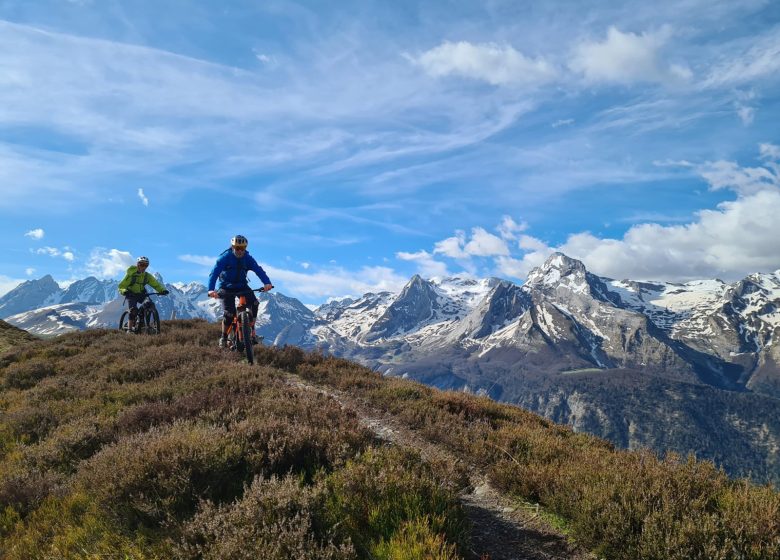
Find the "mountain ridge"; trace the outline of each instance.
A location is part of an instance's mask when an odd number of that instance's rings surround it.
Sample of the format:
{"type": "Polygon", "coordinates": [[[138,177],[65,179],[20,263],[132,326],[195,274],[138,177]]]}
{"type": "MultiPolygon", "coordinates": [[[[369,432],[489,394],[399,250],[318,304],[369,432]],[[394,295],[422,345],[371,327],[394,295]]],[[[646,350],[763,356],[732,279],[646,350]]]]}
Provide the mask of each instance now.
{"type": "MultiPolygon", "coordinates": [[[[764,417],[776,401],[780,407],[780,311],[780,272],[755,274],[729,285],[716,279],[677,283],[618,280],[592,275],[580,261],[555,253],[521,285],[497,278],[412,278],[399,293],[379,292],[324,304],[312,311],[295,299],[275,292],[262,296],[257,328],[268,343],[299,345],[355,360],[386,375],[408,377],[442,389],[458,389],[525,406],[627,446],[650,445],[657,450],[687,453],[691,434],[698,434],[704,458],[716,458],[740,475],[737,458],[722,449],[743,437],[752,454],[748,462],[757,465],[772,479],[780,480],[780,465],[770,465],[773,446],[780,446],[780,426],[775,419],[764,417]],[[635,411],[656,408],[665,395],[689,395],[691,385],[707,393],[707,399],[692,399],[695,415],[712,418],[710,424],[689,422],[690,433],[671,445],[658,426],[669,419],[689,417],[686,399],[673,398],[671,406],[663,405],[665,418],[638,418],[635,411]],[[654,437],[639,437],[636,430],[601,413],[607,394],[654,437]],[[561,415],[549,402],[565,403],[574,395],[591,416],[604,418],[603,424],[578,422],[574,415],[561,415]],[[654,387],[645,394],[629,400],[614,390],[625,385],[632,379],[636,387],[654,387]],[[740,404],[728,414],[720,404],[731,400],[740,404]],[[735,423],[753,427],[746,431],[732,430],[735,423]],[[728,441],[717,443],[718,434],[729,434],[728,441]],[[570,373],[597,369],[593,376],[570,373]],[[756,436],[764,423],[766,436],[756,436]],[[746,397],[728,397],[733,391],[746,397]],[[560,395],[557,381],[567,392],[560,395]]],[[[9,317],[10,322],[29,330],[65,331],[94,326],[112,327],[121,310],[121,298],[105,303],[61,303],[9,317]]],[[[172,296],[156,300],[162,317],[219,319],[219,303],[206,297],[202,284],[166,284],[172,296]]],[[[9,297],[18,307],[20,297],[9,297]]]]}

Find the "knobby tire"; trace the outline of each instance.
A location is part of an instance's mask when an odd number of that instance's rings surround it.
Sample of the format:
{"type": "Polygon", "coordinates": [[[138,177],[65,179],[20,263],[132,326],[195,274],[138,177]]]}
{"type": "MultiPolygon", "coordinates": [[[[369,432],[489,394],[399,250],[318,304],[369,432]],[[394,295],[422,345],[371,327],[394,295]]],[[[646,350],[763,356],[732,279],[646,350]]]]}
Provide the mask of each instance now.
{"type": "Polygon", "coordinates": [[[253,364],[254,360],[254,351],[252,341],[252,334],[249,313],[245,312],[241,314],[241,331],[244,344],[244,348],[248,364],[253,364]]]}
{"type": "Polygon", "coordinates": [[[124,311],[121,316],[120,318],[119,325],[119,330],[125,332],[127,332],[128,328],[129,318],[129,311],[124,311]]]}

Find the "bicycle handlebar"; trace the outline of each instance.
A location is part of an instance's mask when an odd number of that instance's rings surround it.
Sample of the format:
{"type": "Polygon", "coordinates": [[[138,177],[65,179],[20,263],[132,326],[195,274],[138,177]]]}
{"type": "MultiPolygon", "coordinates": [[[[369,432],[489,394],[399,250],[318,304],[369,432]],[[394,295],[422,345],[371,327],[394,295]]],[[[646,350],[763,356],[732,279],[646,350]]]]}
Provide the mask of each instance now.
{"type": "MultiPolygon", "coordinates": [[[[212,296],[210,295],[212,292],[209,292],[209,296],[216,299],[224,297],[228,295],[232,295],[235,297],[241,296],[243,294],[254,292],[263,293],[267,291],[265,288],[254,289],[250,288],[239,290],[231,290],[222,288],[213,292],[216,295],[212,296]]],[[[272,284],[269,290],[275,288],[272,284]]]]}

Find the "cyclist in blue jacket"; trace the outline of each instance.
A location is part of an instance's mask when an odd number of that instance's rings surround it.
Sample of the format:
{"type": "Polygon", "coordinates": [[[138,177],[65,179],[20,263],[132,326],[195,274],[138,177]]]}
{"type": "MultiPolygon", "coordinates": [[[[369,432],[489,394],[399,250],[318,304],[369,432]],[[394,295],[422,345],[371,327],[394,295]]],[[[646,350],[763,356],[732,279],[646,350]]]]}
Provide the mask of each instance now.
{"type": "Polygon", "coordinates": [[[227,331],[236,313],[235,296],[242,292],[246,295],[247,303],[251,304],[253,317],[257,317],[259,303],[253,292],[249,289],[247,275],[251,269],[263,282],[265,291],[271,290],[273,286],[265,271],[247,251],[248,240],[243,235],[237,235],[231,239],[231,248],[222,253],[218,259],[209,276],[208,287],[208,297],[221,298],[223,307],[222,335],[219,341],[219,347],[225,347],[227,340],[227,331]],[[219,290],[215,291],[217,279],[219,279],[219,290]]]}

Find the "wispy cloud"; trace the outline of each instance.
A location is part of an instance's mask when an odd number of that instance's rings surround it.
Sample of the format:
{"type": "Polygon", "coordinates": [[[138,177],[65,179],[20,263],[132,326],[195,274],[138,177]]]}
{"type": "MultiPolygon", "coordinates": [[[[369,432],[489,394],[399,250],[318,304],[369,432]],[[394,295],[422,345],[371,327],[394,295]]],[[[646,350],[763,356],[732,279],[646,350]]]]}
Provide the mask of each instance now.
{"type": "Polygon", "coordinates": [[[147,197],[144,192],[143,188],[139,188],[137,192],[139,198],[144,206],[149,206],[149,201],[147,197]]]}
{"type": "Polygon", "coordinates": [[[45,235],[44,229],[40,228],[36,228],[25,233],[24,235],[33,239],[38,240],[42,239],[45,235]]]}
{"type": "Polygon", "coordinates": [[[72,262],[75,260],[75,255],[72,250],[66,247],[61,249],[55,247],[45,246],[34,250],[30,250],[35,254],[42,255],[47,255],[51,257],[60,257],[67,261],[72,262]]]}
{"type": "Polygon", "coordinates": [[[213,267],[216,262],[217,257],[205,256],[197,255],[185,254],[177,256],[181,261],[208,267],[213,267]]]}

